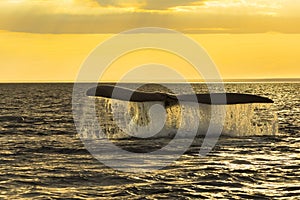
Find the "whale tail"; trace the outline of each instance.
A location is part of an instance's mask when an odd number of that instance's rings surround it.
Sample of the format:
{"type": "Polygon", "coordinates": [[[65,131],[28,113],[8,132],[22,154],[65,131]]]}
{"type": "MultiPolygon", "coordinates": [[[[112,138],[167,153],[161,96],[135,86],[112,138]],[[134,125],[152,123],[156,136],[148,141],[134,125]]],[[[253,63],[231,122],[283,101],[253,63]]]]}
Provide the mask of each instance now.
{"type": "Polygon", "coordinates": [[[180,101],[181,102],[195,102],[204,104],[215,105],[245,104],[252,103],[274,103],[274,101],[268,98],[256,95],[249,94],[233,93],[218,93],[192,94],[176,95],[168,93],[156,92],[148,92],[134,91],[130,89],[126,88],[118,87],[111,85],[102,84],[98,86],[90,89],[86,92],[86,96],[92,96],[109,98],[127,101],[136,102],[140,102],[161,101],[165,102],[165,106],[169,107],[176,104],[180,101]]]}

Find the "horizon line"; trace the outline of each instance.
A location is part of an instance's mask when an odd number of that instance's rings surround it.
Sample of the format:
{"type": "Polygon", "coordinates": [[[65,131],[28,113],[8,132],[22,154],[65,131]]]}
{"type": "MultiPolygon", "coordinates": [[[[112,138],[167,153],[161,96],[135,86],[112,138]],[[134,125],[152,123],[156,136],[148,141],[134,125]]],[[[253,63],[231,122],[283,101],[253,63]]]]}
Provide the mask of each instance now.
{"type": "MultiPolygon", "coordinates": [[[[234,79],[228,78],[230,79],[224,79],[220,82],[220,80],[212,79],[206,81],[204,80],[192,80],[194,79],[187,80],[187,83],[236,83],[263,82],[300,82],[300,78],[232,78],[234,79]]],[[[39,81],[0,81],[0,84],[24,84],[29,83],[27,84],[42,83],[70,83],[68,84],[75,83],[101,83],[98,81],[68,81],[58,80],[60,81],[54,80],[43,80],[39,81]]],[[[160,80],[156,80],[152,82],[155,83],[186,83],[181,81],[175,80],[170,80],[168,81],[164,80],[158,81],[160,80]]],[[[139,80],[135,80],[133,81],[119,82],[122,83],[148,83],[151,81],[139,80]]],[[[118,83],[118,81],[112,80],[107,80],[103,81],[100,82],[104,83],[118,83]]]]}

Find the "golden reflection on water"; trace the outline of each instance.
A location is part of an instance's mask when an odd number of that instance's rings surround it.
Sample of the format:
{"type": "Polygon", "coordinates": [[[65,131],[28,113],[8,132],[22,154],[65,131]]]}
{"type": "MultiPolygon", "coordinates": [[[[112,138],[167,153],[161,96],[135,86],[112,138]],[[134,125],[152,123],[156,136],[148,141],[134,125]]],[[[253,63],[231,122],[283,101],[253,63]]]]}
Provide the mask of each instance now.
{"type": "MultiPolygon", "coordinates": [[[[85,199],[89,198],[118,199],[141,199],[145,198],[154,199],[164,198],[173,199],[195,198],[202,199],[224,198],[244,199],[299,198],[299,162],[300,158],[299,143],[299,109],[296,109],[299,104],[298,92],[299,84],[282,84],[278,83],[260,84],[230,84],[226,86],[229,92],[249,92],[270,97],[275,101],[275,110],[278,115],[279,125],[278,135],[258,136],[243,136],[235,137],[223,136],[210,154],[205,157],[199,157],[199,145],[202,141],[201,137],[196,139],[194,144],[175,162],[161,170],[149,173],[129,173],[117,171],[107,167],[91,156],[83,145],[76,132],[72,119],[71,106],[71,97],[72,85],[65,84],[51,85],[0,85],[0,93],[3,101],[0,105],[1,112],[5,115],[23,116],[26,121],[18,123],[8,121],[0,123],[0,198],[7,199],[21,199],[72,198],[85,199]]],[[[149,147],[166,141],[154,140],[144,144],[149,147]]],[[[133,141],[121,140],[122,144],[132,148],[133,141]]]]}

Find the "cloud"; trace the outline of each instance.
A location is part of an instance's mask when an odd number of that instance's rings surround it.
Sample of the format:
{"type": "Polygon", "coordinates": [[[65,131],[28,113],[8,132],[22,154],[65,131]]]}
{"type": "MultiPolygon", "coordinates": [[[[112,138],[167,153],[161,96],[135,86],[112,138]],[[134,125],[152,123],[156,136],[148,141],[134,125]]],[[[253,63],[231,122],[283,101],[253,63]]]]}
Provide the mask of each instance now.
{"type": "Polygon", "coordinates": [[[153,0],[147,0],[146,3],[146,5],[142,8],[146,9],[159,10],[168,9],[173,7],[180,6],[193,5],[194,3],[201,4],[202,4],[202,1],[192,0],[159,0],[161,1],[153,0]]]}
{"type": "Polygon", "coordinates": [[[173,7],[178,6],[190,5],[190,4],[202,2],[204,0],[95,0],[102,6],[114,6],[118,7],[133,6],[137,7],[141,9],[150,10],[166,10],[173,7]]]}
{"type": "Polygon", "coordinates": [[[9,1],[3,0],[0,3],[0,29],[19,32],[48,33],[118,33],[129,29],[148,26],[169,28],[188,33],[254,33],[269,32],[300,33],[300,14],[296,15],[296,12],[292,15],[287,14],[288,10],[280,10],[286,8],[292,9],[291,6],[280,7],[279,0],[275,0],[269,4],[263,0],[250,1],[226,0],[222,1],[208,0],[204,1],[182,0],[135,0],[127,1],[128,5],[123,4],[125,1],[117,0],[113,1],[103,0],[98,4],[96,0],[46,0],[42,1],[38,0],[28,0],[23,3],[6,3],[9,1]]]}

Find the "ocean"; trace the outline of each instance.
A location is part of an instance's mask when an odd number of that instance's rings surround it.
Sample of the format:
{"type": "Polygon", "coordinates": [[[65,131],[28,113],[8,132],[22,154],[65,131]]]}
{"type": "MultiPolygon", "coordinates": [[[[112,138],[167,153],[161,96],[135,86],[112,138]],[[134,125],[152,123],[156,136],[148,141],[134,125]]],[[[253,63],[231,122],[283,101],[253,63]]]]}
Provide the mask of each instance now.
{"type": "MultiPolygon", "coordinates": [[[[206,156],[199,156],[200,147],[204,136],[197,137],[189,148],[175,161],[161,169],[145,173],[120,171],[107,166],[91,155],[84,145],[83,135],[78,134],[74,123],[72,109],[72,100],[73,84],[52,84],[0,84],[0,92],[1,96],[0,105],[1,109],[0,118],[0,199],[7,199],[179,199],[300,199],[300,106],[299,83],[225,83],[226,92],[237,92],[264,96],[274,100],[274,104],[262,110],[273,112],[271,120],[269,115],[252,115],[258,107],[252,106],[231,109],[231,116],[239,115],[248,122],[251,117],[250,125],[240,125],[245,122],[233,117],[227,125],[228,134],[222,135],[210,153],[206,156]],[[271,124],[263,125],[257,123],[263,121],[271,124]]],[[[98,115],[102,125],[103,133],[109,134],[113,142],[123,149],[137,153],[150,152],[158,149],[169,142],[171,138],[163,137],[150,140],[134,140],[129,138],[111,137],[119,132],[109,120],[110,116],[106,101],[100,101],[98,111],[104,115],[98,115]]],[[[193,84],[193,88],[202,88],[201,84],[193,84]]],[[[176,122],[169,123],[176,128],[176,122]]],[[[183,87],[179,84],[173,87],[183,87]]]]}

